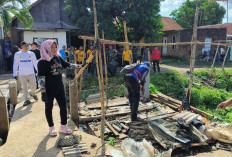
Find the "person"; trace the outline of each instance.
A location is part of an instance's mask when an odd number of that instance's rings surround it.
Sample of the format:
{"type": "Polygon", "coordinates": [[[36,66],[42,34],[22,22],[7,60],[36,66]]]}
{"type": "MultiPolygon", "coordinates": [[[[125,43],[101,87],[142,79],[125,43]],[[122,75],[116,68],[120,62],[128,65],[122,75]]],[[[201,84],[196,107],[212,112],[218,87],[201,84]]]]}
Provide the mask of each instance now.
{"type": "Polygon", "coordinates": [[[124,66],[127,65],[131,64],[129,62],[132,55],[132,51],[130,49],[129,52],[129,56],[128,53],[125,49],[123,52],[123,56],[124,66]]]}
{"type": "Polygon", "coordinates": [[[29,85],[31,89],[31,95],[37,102],[38,98],[36,95],[36,84],[35,71],[36,69],[36,73],[38,71],[37,68],[37,60],[35,55],[33,52],[29,51],[29,45],[27,42],[23,41],[22,43],[21,41],[21,47],[22,49],[16,53],[15,52],[14,59],[13,72],[13,76],[16,80],[18,79],[17,75],[17,71],[19,71],[19,79],[22,86],[23,93],[25,101],[23,105],[24,106],[31,104],[31,102],[28,95],[28,84],[27,84],[29,81],[29,85]],[[35,70],[34,69],[35,67],[35,70]]]}
{"type": "Polygon", "coordinates": [[[225,51],[222,51],[220,57],[220,61],[223,62],[225,57],[225,51]]]}
{"type": "Polygon", "coordinates": [[[117,56],[117,51],[114,49],[113,48],[111,44],[109,47],[109,49],[106,54],[106,57],[107,63],[112,62],[114,62],[115,58],[116,54],[117,56]]]}
{"type": "Polygon", "coordinates": [[[41,59],[38,63],[38,74],[40,86],[41,94],[41,98],[44,103],[45,101],[45,113],[46,117],[49,127],[49,132],[50,136],[55,136],[58,134],[57,133],[54,126],[52,114],[53,104],[55,98],[58,104],[60,109],[60,111],[61,125],[59,131],[61,133],[68,134],[72,134],[72,130],[67,127],[67,112],[65,95],[63,82],[62,81],[62,69],[64,68],[73,67],[77,69],[78,65],[72,64],[69,63],[64,61],[58,54],[58,47],[57,43],[53,40],[45,40],[41,45],[41,59]]]}
{"type": "Polygon", "coordinates": [[[117,56],[118,67],[122,67],[122,62],[123,64],[122,59],[123,51],[123,47],[122,45],[118,51],[117,56]]]}
{"type": "Polygon", "coordinates": [[[228,107],[232,106],[232,98],[228,100],[223,102],[218,105],[217,109],[223,109],[224,110],[228,107]]]}
{"type": "Polygon", "coordinates": [[[141,48],[141,54],[140,58],[140,62],[141,64],[143,60],[143,56],[145,48],[141,48]]]}
{"type": "Polygon", "coordinates": [[[142,58],[144,59],[142,59],[145,63],[145,61],[149,62],[149,58],[150,48],[148,46],[145,50],[144,48],[143,57],[142,58]]]}
{"type": "MultiPolygon", "coordinates": [[[[33,51],[36,57],[37,61],[41,58],[40,54],[40,50],[37,48],[38,44],[37,42],[31,42],[30,44],[32,49],[30,50],[32,53],[33,51]]],[[[39,89],[38,84],[38,78],[36,75],[36,89],[39,89]]]]}
{"type": "Polygon", "coordinates": [[[80,45],[79,50],[75,51],[75,55],[77,56],[77,64],[82,64],[84,62],[85,54],[84,49],[83,51],[83,46],[81,46],[80,45]]]}
{"type": "Polygon", "coordinates": [[[139,48],[140,47],[136,47],[134,46],[132,50],[133,56],[133,63],[137,63],[138,54],[139,48]]]}
{"type": "Polygon", "coordinates": [[[159,51],[157,47],[156,46],[152,52],[152,57],[151,58],[153,62],[153,69],[155,74],[156,72],[156,66],[157,64],[158,74],[160,72],[160,68],[159,64],[161,59],[161,55],[160,50],[159,51]]]}
{"type": "Polygon", "coordinates": [[[32,42],[30,43],[31,47],[31,50],[29,51],[34,52],[35,55],[37,60],[39,60],[41,57],[40,52],[41,51],[37,48],[38,44],[37,42],[32,42]]]}
{"type": "Polygon", "coordinates": [[[147,74],[148,76],[150,64],[148,64],[150,63],[145,61],[145,62],[137,67],[136,68],[134,71],[128,74],[125,74],[124,77],[125,87],[127,88],[129,95],[128,95],[131,111],[131,121],[135,121],[139,120],[137,117],[137,113],[139,104],[140,96],[140,87],[141,85],[143,90],[144,89],[145,81],[147,74]]]}
{"type": "MultiPolygon", "coordinates": [[[[74,50],[75,50],[73,46],[70,47],[69,56],[69,63],[70,63],[74,64],[75,62],[75,55],[74,50]]],[[[72,69],[70,70],[69,71],[69,76],[72,80],[75,76],[75,71],[76,70],[72,69]]]]}
{"type": "Polygon", "coordinates": [[[66,52],[66,47],[65,44],[59,52],[63,60],[66,61],[66,57],[65,50],[66,52]]]}
{"type": "Polygon", "coordinates": [[[65,51],[66,61],[69,62],[68,53],[69,55],[70,47],[67,47],[67,50],[65,51]]]}
{"type": "MultiPolygon", "coordinates": [[[[91,45],[89,50],[87,52],[87,57],[89,58],[90,55],[93,54],[94,50],[94,46],[91,45]]],[[[91,71],[91,68],[93,68],[92,63],[93,62],[89,63],[88,68],[88,73],[92,72],[91,71]]]]}
{"type": "Polygon", "coordinates": [[[12,51],[10,47],[10,44],[9,43],[5,43],[5,57],[7,64],[7,69],[8,71],[12,71],[12,51]]]}

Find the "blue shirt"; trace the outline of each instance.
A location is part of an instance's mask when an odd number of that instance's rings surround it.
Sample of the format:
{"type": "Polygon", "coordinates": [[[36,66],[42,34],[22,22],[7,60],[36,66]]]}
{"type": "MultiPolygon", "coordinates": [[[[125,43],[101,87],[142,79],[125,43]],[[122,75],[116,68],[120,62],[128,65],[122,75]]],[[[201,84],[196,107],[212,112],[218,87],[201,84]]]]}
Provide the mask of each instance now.
{"type": "Polygon", "coordinates": [[[62,48],[59,52],[60,53],[63,60],[66,61],[66,57],[65,52],[62,48]]]}
{"type": "Polygon", "coordinates": [[[5,58],[8,58],[12,56],[11,49],[12,48],[5,48],[5,58]]]}
{"type": "Polygon", "coordinates": [[[138,66],[134,72],[131,72],[132,76],[138,81],[136,82],[143,81],[144,80],[149,72],[149,67],[143,64],[142,64],[138,66]]]}

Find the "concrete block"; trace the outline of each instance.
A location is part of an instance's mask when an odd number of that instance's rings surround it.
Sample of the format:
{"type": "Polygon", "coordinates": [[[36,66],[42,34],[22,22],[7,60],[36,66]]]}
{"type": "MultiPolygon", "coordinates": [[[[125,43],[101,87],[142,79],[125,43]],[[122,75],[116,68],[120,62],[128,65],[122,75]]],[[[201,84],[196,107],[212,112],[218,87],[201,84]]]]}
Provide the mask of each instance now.
{"type": "Polygon", "coordinates": [[[18,96],[17,91],[17,85],[16,81],[10,81],[9,84],[10,99],[11,104],[16,105],[18,101],[17,98],[17,94],[18,96]]]}
{"type": "Polygon", "coordinates": [[[6,138],[5,135],[7,135],[9,130],[9,120],[8,113],[7,104],[6,97],[2,96],[0,96],[0,138],[4,139],[6,138]]]}

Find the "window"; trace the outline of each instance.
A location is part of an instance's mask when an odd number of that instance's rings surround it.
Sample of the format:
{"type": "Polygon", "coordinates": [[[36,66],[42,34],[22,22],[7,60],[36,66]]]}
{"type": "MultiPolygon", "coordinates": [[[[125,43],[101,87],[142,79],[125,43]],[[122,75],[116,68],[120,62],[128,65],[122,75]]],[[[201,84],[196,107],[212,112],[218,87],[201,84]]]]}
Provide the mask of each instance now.
{"type": "MultiPolygon", "coordinates": [[[[176,36],[172,36],[172,43],[176,43],[176,36]]],[[[172,50],[176,50],[176,45],[172,45],[172,50]]]]}

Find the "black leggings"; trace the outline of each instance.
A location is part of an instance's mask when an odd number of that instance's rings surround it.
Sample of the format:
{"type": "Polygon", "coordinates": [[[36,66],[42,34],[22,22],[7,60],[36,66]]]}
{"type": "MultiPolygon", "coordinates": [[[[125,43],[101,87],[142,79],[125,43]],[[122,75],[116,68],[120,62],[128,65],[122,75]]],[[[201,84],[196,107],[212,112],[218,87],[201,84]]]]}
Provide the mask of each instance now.
{"type": "Polygon", "coordinates": [[[159,60],[153,60],[153,69],[155,74],[156,72],[156,64],[157,66],[158,72],[160,72],[159,60]]]}
{"type": "Polygon", "coordinates": [[[125,87],[127,88],[129,95],[129,99],[131,111],[131,121],[135,121],[137,118],[137,113],[139,104],[140,96],[140,86],[137,82],[135,78],[131,75],[125,75],[124,78],[125,83],[125,87]]]}
{"type": "Polygon", "coordinates": [[[53,104],[54,98],[56,99],[60,109],[60,111],[61,125],[66,125],[67,123],[67,112],[65,96],[64,92],[61,92],[56,94],[50,95],[48,95],[48,100],[45,104],[45,113],[46,117],[49,127],[55,126],[54,125],[52,115],[53,104]]]}

